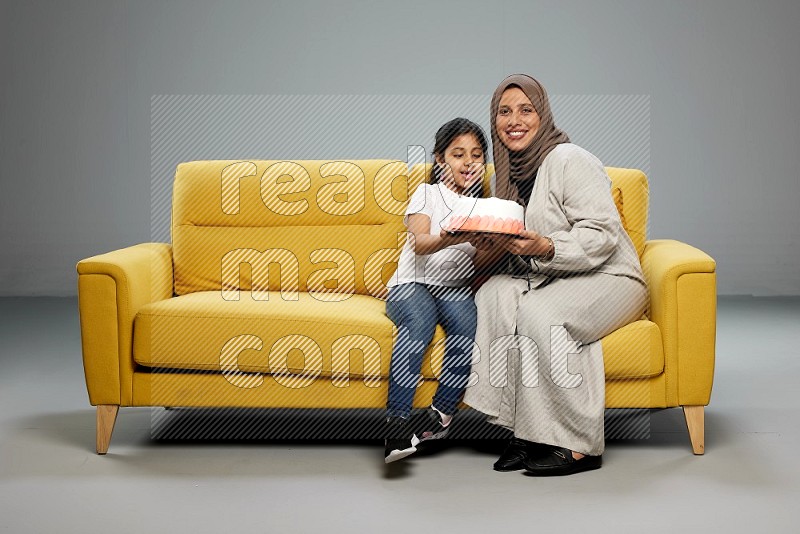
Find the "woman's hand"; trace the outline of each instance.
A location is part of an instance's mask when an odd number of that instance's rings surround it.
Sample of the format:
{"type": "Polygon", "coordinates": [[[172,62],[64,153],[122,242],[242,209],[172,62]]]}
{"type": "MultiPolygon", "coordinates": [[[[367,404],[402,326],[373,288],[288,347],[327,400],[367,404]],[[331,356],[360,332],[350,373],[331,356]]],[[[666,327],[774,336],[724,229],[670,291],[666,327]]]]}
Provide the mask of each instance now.
{"type": "Polygon", "coordinates": [[[498,243],[504,248],[513,254],[518,255],[541,256],[549,257],[552,253],[552,244],[550,240],[534,231],[530,230],[522,230],[518,237],[510,236],[506,236],[498,243]]]}

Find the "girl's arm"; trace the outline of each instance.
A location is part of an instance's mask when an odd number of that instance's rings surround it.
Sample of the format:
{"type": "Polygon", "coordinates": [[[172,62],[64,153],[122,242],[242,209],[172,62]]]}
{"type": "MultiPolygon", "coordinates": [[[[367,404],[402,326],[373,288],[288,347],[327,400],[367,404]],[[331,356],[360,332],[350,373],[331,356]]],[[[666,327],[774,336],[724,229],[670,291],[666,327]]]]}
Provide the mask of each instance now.
{"type": "Polygon", "coordinates": [[[452,236],[442,229],[439,237],[445,241],[450,238],[454,238],[461,242],[469,241],[471,245],[476,248],[476,253],[473,261],[476,272],[486,271],[491,273],[490,267],[494,266],[504,255],[506,252],[500,241],[508,241],[510,238],[506,236],[492,236],[484,234],[467,232],[452,236]]]}
{"type": "Polygon", "coordinates": [[[407,223],[408,230],[415,236],[415,253],[418,255],[425,255],[432,254],[453,245],[469,241],[471,236],[466,233],[460,233],[455,235],[444,232],[437,235],[431,235],[430,231],[431,227],[431,220],[429,216],[421,213],[408,214],[407,223]]]}

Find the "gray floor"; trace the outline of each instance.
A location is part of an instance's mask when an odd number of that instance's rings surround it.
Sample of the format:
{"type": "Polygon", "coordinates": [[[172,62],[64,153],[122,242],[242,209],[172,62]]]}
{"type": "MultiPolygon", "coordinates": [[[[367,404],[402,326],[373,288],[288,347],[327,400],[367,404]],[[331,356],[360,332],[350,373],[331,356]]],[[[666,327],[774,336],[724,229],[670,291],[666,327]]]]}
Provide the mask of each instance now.
{"type": "Polygon", "coordinates": [[[649,440],[609,440],[602,470],[559,479],[534,479],[517,473],[499,474],[489,468],[497,455],[491,444],[462,442],[388,471],[383,464],[381,446],[373,441],[335,441],[324,443],[289,441],[152,440],[150,409],[122,409],[108,456],[93,454],[94,411],[88,404],[82,373],[76,300],[72,299],[0,299],[0,530],[10,532],[312,532],[490,532],[510,528],[527,533],[550,527],[566,533],[585,529],[594,532],[669,532],[723,531],[796,532],[800,465],[797,454],[800,365],[796,349],[800,340],[800,299],[720,298],[715,388],[706,415],[706,455],[692,456],[680,410],[652,411],[649,440]]]}

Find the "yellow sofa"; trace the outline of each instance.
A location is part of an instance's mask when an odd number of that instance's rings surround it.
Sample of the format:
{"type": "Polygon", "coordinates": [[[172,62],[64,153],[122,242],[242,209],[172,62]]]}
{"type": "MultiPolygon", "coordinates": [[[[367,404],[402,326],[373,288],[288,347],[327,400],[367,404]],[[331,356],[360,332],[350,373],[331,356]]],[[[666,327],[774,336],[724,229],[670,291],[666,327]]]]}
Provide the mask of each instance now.
{"type": "MultiPolygon", "coordinates": [[[[380,408],[386,404],[386,381],[393,338],[393,325],[384,312],[385,283],[393,272],[405,236],[402,218],[409,194],[425,177],[425,168],[388,160],[354,161],[200,161],[177,166],[172,201],[172,243],[146,243],[88,258],[77,263],[83,359],[90,404],[97,407],[97,453],[106,454],[119,407],[139,406],[325,408],[380,408]]],[[[607,380],[606,405],[610,408],[648,408],[683,407],[694,453],[704,452],[704,406],[709,403],[714,367],[716,312],[716,262],[702,251],[676,240],[645,240],[649,197],[647,178],[639,170],[608,168],[615,200],[625,226],[639,252],[650,291],[650,305],[645,316],[602,339],[607,380]]],[[[439,326],[423,366],[423,380],[415,398],[415,406],[430,403],[441,362],[441,330],[439,326]]]]}

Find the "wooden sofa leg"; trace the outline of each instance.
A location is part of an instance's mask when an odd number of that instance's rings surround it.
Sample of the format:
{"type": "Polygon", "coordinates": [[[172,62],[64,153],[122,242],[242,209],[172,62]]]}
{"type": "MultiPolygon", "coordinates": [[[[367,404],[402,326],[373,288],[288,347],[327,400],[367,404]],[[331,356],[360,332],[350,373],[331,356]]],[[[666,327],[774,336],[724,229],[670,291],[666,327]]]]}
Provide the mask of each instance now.
{"type": "Polygon", "coordinates": [[[119,405],[97,405],[96,428],[96,448],[97,454],[103,455],[107,453],[119,408],[119,405]]]}
{"type": "Polygon", "coordinates": [[[699,455],[704,454],[704,406],[682,406],[685,417],[694,454],[699,455]]]}

